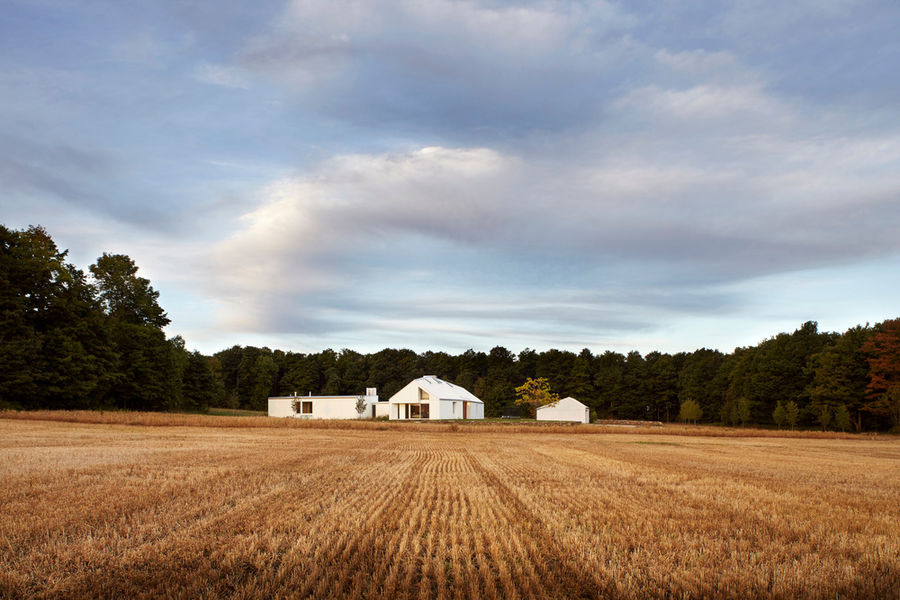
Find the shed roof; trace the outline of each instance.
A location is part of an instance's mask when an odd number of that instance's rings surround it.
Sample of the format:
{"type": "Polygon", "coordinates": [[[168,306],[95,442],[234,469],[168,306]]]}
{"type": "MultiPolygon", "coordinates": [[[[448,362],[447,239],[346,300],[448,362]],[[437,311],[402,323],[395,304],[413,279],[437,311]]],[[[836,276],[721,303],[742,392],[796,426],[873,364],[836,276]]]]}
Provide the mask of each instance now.
{"type": "Polygon", "coordinates": [[[573,405],[577,405],[583,408],[587,408],[587,406],[576,399],[570,396],[561,399],[553,404],[549,404],[542,406],[537,409],[538,410],[546,408],[552,408],[558,406],[562,404],[573,405]]]}

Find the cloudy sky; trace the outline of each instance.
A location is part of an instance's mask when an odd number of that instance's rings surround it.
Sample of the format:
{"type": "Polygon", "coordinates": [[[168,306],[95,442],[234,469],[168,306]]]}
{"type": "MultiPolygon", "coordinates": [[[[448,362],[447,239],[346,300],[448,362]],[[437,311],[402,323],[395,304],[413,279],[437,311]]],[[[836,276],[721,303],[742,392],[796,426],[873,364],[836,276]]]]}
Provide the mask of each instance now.
{"type": "Polygon", "coordinates": [[[129,254],[153,283],[173,322],[166,332],[185,336],[189,347],[210,353],[237,343],[313,352],[328,347],[372,351],[387,347],[457,351],[494,347],[681,351],[706,346],[729,351],[815,319],[825,331],[900,316],[900,7],[895,0],[531,2],[424,0],[168,1],[0,0],[0,222],[15,229],[41,223],[84,270],[104,251],[129,254]]]}

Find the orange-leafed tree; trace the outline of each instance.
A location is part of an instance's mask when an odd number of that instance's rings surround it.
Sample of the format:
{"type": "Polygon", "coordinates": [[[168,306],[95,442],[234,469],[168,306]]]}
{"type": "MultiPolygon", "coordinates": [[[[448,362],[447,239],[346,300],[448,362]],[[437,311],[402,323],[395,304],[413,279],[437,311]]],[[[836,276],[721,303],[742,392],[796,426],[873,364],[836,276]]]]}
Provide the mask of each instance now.
{"type": "Polygon", "coordinates": [[[900,427],[900,319],[885,321],[876,328],[877,332],[861,347],[867,353],[870,373],[870,380],[866,390],[867,403],[863,407],[866,411],[879,415],[891,417],[893,427],[900,427]]]}

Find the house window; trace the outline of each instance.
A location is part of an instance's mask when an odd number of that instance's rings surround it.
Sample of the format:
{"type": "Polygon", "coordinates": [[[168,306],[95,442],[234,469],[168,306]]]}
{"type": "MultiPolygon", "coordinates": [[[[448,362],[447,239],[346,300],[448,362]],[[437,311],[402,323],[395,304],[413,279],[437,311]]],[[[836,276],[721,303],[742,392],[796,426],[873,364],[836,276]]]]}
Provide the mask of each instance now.
{"type": "Polygon", "coordinates": [[[419,389],[419,399],[422,400],[430,400],[430,397],[428,393],[424,390],[420,388],[419,389]]]}
{"type": "Polygon", "coordinates": [[[428,419],[430,414],[430,408],[428,404],[407,404],[407,418],[412,419],[428,419]]]}
{"type": "Polygon", "coordinates": [[[312,408],[313,403],[310,401],[303,401],[301,404],[301,409],[300,413],[303,414],[312,414],[313,411],[312,408]]]}

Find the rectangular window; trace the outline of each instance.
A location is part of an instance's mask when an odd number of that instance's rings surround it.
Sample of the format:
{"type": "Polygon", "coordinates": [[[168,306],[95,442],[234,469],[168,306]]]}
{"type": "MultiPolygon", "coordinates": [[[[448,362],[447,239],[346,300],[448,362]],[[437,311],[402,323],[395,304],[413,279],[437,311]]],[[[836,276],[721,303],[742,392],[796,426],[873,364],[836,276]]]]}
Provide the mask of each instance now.
{"type": "Polygon", "coordinates": [[[429,419],[430,407],[428,404],[422,404],[421,407],[421,417],[419,418],[425,419],[429,419]]]}
{"type": "Polygon", "coordinates": [[[303,401],[301,404],[301,414],[312,414],[313,410],[312,409],[312,404],[314,404],[310,401],[303,401]]]}
{"type": "Polygon", "coordinates": [[[409,405],[410,409],[410,414],[409,418],[416,419],[420,418],[420,404],[413,404],[409,405]]]}

